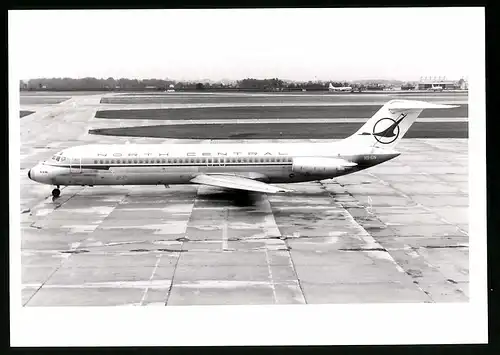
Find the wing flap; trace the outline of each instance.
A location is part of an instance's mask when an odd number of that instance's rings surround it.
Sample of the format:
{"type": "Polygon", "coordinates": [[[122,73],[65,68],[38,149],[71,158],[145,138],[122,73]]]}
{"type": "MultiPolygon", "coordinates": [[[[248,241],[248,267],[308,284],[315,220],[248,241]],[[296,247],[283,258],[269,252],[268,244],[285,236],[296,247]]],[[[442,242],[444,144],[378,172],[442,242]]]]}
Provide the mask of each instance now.
{"type": "Polygon", "coordinates": [[[280,187],[267,184],[263,182],[254,180],[242,176],[223,174],[200,174],[190,180],[192,183],[204,185],[220,187],[225,188],[267,193],[289,192],[294,190],[285,189],[280,187]]]}

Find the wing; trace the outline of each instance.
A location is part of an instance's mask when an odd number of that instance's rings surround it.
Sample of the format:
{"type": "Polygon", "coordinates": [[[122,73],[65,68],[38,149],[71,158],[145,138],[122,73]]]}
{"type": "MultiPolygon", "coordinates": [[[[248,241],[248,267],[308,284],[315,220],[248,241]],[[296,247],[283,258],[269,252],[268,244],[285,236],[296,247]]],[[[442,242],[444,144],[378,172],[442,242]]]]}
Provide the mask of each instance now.
{"type": "Polygon", "coordinates": [[[294,190],[285,189],[248,178],[236,175],[222,174],[200,174],[190,180],[192,183],[226,188],[267,193],[290,192],[294,190]]]}

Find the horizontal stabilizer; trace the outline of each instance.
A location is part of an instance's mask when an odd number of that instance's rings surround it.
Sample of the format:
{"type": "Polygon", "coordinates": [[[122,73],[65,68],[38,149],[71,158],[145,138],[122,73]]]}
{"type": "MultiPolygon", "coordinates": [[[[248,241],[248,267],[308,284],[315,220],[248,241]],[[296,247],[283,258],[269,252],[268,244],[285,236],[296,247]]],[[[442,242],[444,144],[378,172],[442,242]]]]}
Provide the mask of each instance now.
{"type": "Polygon", "coordinates": [[[257,192],[268,193],[291,192],[291,190],[267,184],[263,182],[236,175],[224,174],[200,174],[190,180],[192,183],[204,185],[213,186],[232,189],[236,189],[257,192]]]}
{"type": "Polygon", "coordinates": [[[460,106],[458,105],[436,104],[428,102],[423,101],[409,100],[393,100],[386,105],[389,110],[409,110],[416,109],[414,110],[431,109],[446,109],[458,107],[460,106]]]}

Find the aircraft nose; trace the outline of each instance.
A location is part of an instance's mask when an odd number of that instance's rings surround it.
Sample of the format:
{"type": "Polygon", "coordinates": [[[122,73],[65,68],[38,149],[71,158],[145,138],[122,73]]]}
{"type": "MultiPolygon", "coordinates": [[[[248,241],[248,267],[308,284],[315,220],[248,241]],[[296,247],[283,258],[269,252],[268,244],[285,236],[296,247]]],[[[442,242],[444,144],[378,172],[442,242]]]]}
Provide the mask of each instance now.
{"type": "Polygon", "coordinates": [[[28,174],[29,179],[31,179],[31,169],[29,169],[28,174]]]}

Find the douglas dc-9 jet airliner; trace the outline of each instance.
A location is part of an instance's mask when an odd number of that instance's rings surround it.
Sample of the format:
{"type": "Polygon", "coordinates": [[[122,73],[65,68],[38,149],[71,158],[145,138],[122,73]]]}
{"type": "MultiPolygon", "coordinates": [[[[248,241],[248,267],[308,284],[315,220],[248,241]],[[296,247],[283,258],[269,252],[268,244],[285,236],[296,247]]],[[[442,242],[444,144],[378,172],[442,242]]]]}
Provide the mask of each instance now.
{"type": "Polygon", "coordinates": [[[391,100],[380,108],[356,133],[340,141],[323,143],[282,143],[190,144],[153,144],[87,145],[68,148],[56,154],[49,160],[38,164],[28,171],[29,178],[37,182],[57,186],[51,193],[56,199],[60,194],[60,186],[79,185],[83,186],[106,185],[156,185],[197,184],[213,186],[224,188],[266,193],[290,192],[294,190],[270,184],[277,183],[293,183],[329,179],[363,170],[392,159],[401,154],[394,149],[424,108],[443,109],[458,106],[435,104],[421,101],[405,100],[391,100]]]}

